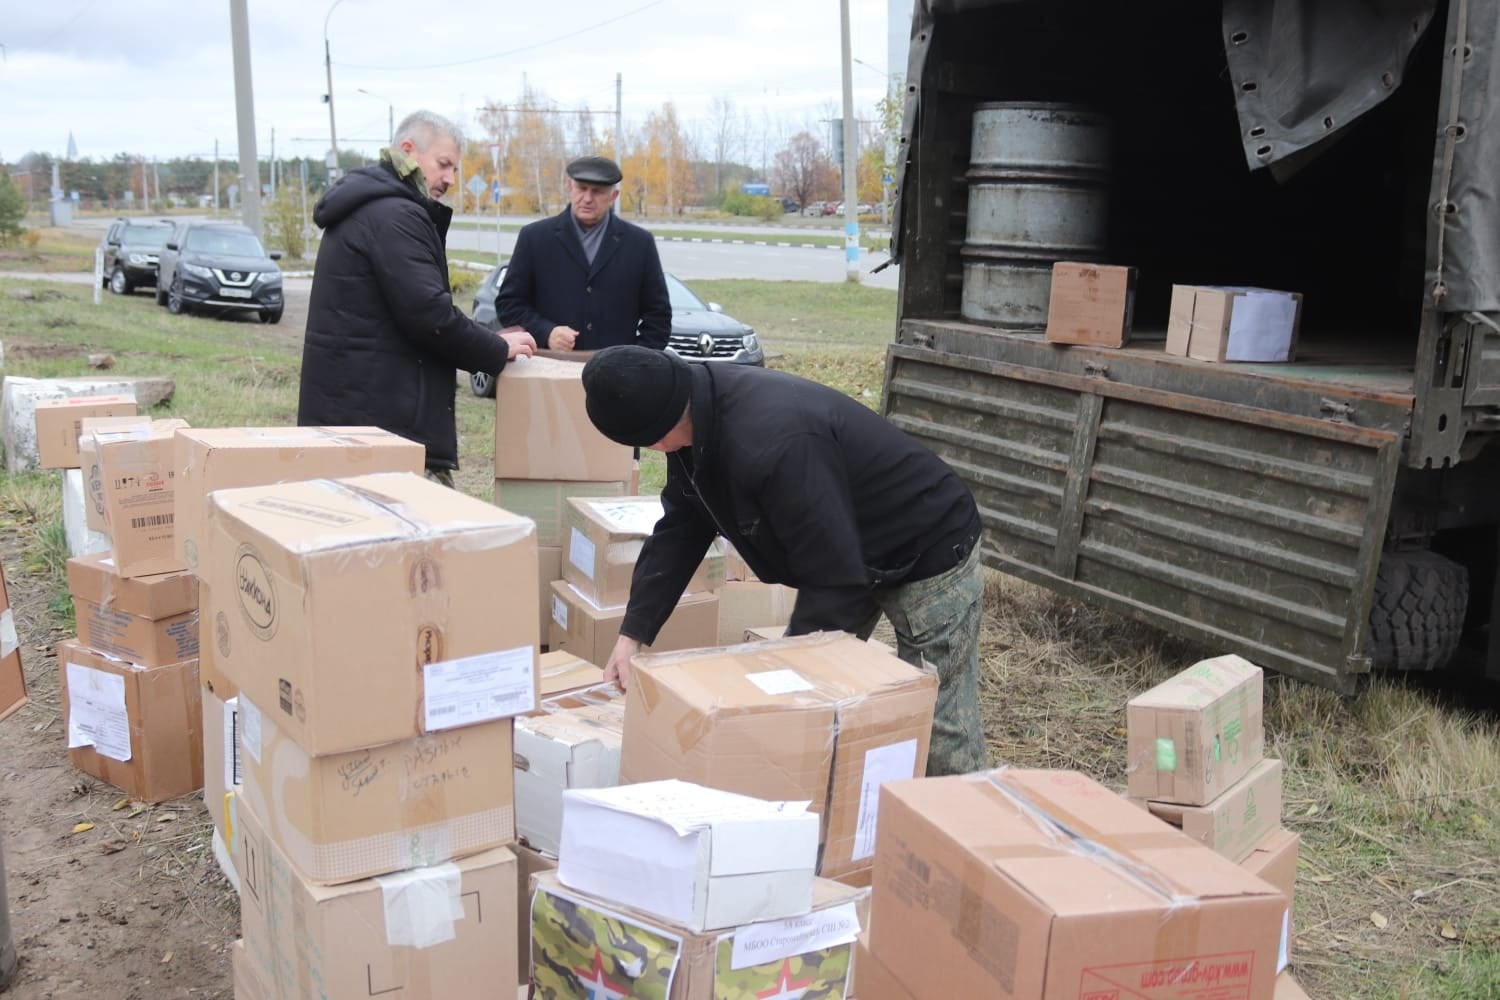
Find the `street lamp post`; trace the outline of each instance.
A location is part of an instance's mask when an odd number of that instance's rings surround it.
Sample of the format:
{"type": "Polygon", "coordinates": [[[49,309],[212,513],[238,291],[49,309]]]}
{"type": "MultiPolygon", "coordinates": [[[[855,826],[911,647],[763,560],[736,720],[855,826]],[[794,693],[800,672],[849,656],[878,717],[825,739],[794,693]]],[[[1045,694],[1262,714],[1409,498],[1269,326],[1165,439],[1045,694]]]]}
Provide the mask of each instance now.
{"type": "Polygon", "coordinates": [[[371,92],[364,88],[356,88],[359,93],[381,100],[386,101],[388,106],[388,145],[394,145],[394,128],[393,105],[388,97],[371,92]]]}
{"type": "Polygon", "coordinates": [[[325,16],[323,35],[325,46],[325,68],[327,80],[327,92],[325,96],[329,111],[332,164],[330,170],[330,181],[336,178],[338,167],[338,151],[335,120],[334,96],[331,69],[331,52],[328,35],[328,26],[332,13],[343,0],[333,0],[325,16]]]}

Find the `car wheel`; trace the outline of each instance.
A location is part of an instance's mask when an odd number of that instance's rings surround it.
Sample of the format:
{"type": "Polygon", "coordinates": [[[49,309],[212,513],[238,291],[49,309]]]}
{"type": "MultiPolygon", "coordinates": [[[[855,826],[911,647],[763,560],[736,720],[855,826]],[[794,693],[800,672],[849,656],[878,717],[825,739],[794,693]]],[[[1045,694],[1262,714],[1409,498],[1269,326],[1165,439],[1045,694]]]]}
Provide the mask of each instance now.
{"type": "Polygon", "coordinates": [[[276,324],[281,321],[283,314],[283,307],[278,307],[273,309],[262,309],[259,314],[261,322],[267,324],[276,324]]]}
{"type": "Polygon", "coordinates": [[[182,295],[182,282],[180,276],[174,279],[167,295],[167,308],[171,314],[187,314],[190,310],[182,295]]]}
{"type": "Polygon", "coordinates": [[[119,295],[128,295],[132,290],[132,286],[121,267],[116,266],[109,277],[109,287],[112,293],[119,295]]]}
{"type": "Polygon", "coordinates": [[[495,378],[486,372],[471,372],[470,377],[471,388],[475,397],[490,398],[494,397],[496,389],[495,378]]]}

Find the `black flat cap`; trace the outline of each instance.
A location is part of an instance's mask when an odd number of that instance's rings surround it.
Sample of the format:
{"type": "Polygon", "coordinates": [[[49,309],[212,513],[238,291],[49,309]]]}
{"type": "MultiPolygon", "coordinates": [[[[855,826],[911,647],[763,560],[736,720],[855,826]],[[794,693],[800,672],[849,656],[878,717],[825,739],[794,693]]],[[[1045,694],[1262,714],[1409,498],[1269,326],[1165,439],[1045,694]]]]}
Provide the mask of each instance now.
{"type": "Polygon", "coordinates": [[[577,182],[605,185],[616,185],[622,180],[622,173],[618,165],[611,159],[600,156],[584,156],[571,161],[566,168],[567,175],[577,182]]]}

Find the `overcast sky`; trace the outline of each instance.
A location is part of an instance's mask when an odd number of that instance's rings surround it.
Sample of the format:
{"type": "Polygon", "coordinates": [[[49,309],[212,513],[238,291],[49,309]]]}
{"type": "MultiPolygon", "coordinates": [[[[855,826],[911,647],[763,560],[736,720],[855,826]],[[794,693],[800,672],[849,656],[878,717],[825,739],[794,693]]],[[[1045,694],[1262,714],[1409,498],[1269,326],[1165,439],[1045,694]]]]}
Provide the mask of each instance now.
{"type": "MultiPolygon", "coordinates": [[[[323,45],[325,16],[330,47],[339,145],[374,151],[387,137],[388,106],[399,120],[403,112],[424,106],[456,118],[476,135],[478,109],[487,102],[512,103],[527,85],[564,107],[599,110],[601,129],[614,111],[616,73],[623,74],[623,107],[627,130],[669,99],[688,125],[707,123],[712,99],[728,98],[759,134],[813,127],[841,102],[839,2],[830,0],[568,0],[550,2],[444,0],[248,0],[258,154],[268,156],[273,127],[278,155],[323,157],[329,132],[323,45]]],[[[221,157],[235,156],[237,142],[229,0],[0,0],[0,161],[13,162],[30,150],[65,155],[70,131],[80,158],[107,159],[122,152],[148,157],[211,156],[217,139],[221,157]]],[[[910,0],[850,0],[856,112],[866,117],[885,91],[888,68],[888,8],[897,6],[909,24],[910,0]]]]}

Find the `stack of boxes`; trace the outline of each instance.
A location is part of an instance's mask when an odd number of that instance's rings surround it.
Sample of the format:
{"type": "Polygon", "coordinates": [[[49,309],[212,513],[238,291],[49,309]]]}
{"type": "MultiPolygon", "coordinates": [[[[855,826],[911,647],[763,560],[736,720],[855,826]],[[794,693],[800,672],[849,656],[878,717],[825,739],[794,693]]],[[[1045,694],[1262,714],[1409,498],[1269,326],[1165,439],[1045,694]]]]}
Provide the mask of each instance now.
{"type": "Polygon", "coordinates": [[[234,861],[240,872],[244,952],[236,964],[246,996],[345,996],[397,994],[414,999],[481,995],[517,979],[513,789],[512,754],[512,717],[536,708],[537,622],[529,607],[504,600],[495,582],[536,578],[536,543],[532,522],[404,472],[221,490],[211,493],[199,569],[212,600],[209,628],[217,667],[237,690],[242,781],[231,811],[234,861]]]}
{"type": "Polygon", "coordinates": [[[70,760],[82,771],[117,786],[137,800],[158,802],[202,788],[201,711],[198,698],[199,617],[196,585],[174,552],[173,515],[175,484],[173,437],[184,421],[106,418],[108,426],[91,419],[81,421],[80,463],[89,470],[90,506],[109,538],[109,552],[72,558],[67,571],[80,637],[58,645],[59,668],[70,760]]]}
{"type": "Polygon", "coordinates": [[[618,497],[637,492],[638,469],[632,449],[614,443],[598,432],[587,417],[579,363],[535,356],[508,366],[497,383],[494,504],[532,519],[537,525],[538,557],[537,615],[542,643],[549,643],[548,626],[551,616],[551,584],[561,578],[566,532],[564,523],[567,500],[572,497],[618,497]]]}
{"type": "Polygon", "coordinates": [[[1132,802],[1187,834],[1191,838],[1275,886],[1284,894],[1285,944],[1280,966],[1287,963],[1292,938],[1290,931],[1299,836],[1282,828],[1282,761],[1264,757],[1263,676],[1261,669],[1234,654],[1204,660],[1131,700],[1127,706],[1128,796],[1132,802]]]}
{"type": "MultiPolygon", "coordinates": [[[[565,507],[562,579],[551,584],[550,644],[602,666],[606,663],[623,623],[633,573],[644,542],[663,515],[660,497],[629,496],[614,498],[569,498],[565,507]]],[[[677,605],[651,646],[655,650],[675,650],[716,645],[719,632],[719,598],[715,592],[724,582],[724,551],[716,541],[688,584],[677,605]]]]}
{"type": "Polygon", "coordinates": [[[71,556],[77,556],[108,549],[108,535],[88,527],[84,482],[79,443],[85,419],[92,420],[137,416],[137,407],[133,396],[123,395],[69,397],[36,401],[34,415],[40,466],[62,470],[64,523],[71,556]]]}

